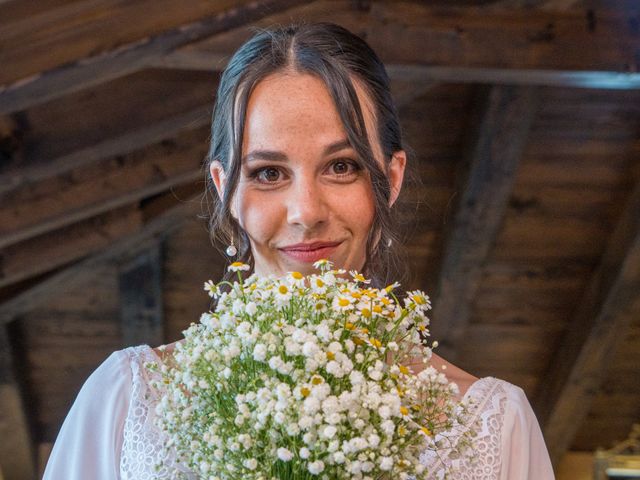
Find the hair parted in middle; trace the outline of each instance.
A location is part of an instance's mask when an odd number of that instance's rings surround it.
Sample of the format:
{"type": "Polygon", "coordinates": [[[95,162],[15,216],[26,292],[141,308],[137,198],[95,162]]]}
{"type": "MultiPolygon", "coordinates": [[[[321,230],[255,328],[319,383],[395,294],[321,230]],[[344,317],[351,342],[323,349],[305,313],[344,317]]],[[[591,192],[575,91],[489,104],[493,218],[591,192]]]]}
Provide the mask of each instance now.
{"type": "Polygon", "coordinates": [[[391,94],[388,75],[380,59],[364,40],[340,26],[329,23],[293,24],[259,31],[238,49],[229,62],[221,77],[214,106],[210,146],[206,162],[207,191],[213,195],[214,208],[209,220],[210,237],[224,244],[234,237],[238,251],[238,260],[253,265],[249,239],[232,214],[230,206],[241,171],[242,143],[248,100],[255,86],[267,76],[280,72],[289,71],[313,75],[322,80],[335,104],[349,141],[369,173],[375,201],[375,213],[374,222],[367,241],[366,260],[362,273],[371,278],[374,285],[385,285],[391,278],[395,280],[405,272],[398,269],[399,261],[397,249],[399,226],[388,205],[391,193],[387,170],[393,153],[403,149],[399,119],[391,94]],[[373,113],[384,161],[384,169],[376,161],[365,124],[363,110],[354,87],[354,81],[364,90],[373,113]],[[218,198],[208,169],[212,161],[220,162],[227,178],[223,199],[218,198]]]}

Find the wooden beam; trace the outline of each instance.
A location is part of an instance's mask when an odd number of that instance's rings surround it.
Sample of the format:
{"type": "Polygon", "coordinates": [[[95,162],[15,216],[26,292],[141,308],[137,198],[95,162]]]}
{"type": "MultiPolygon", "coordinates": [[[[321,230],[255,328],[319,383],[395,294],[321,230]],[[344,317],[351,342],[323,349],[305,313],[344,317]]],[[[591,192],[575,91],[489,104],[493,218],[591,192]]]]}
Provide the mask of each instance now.
{"type": "MultiPolygon", "coordinates": [[[[500,68],[482,67],[447,66],[412,64],[391,64],[386,65],[387,72],[392,80],[421,84],[426,83],[469,83],[559,87],[625,90],[640,89],[640,73],[584,70],[585,71],[500,68]]],[[[224,68],[231,54],[189,50],[185,51],[176,51],[153,62],[153,67],[177,69],[211,71],[224,68]]]]}
{"type": "Polygon", "coordinates": [[[0,304],[0,325],[8,323],[21,314],[25,313],[53,296],[85,281],[85,275],[105,264],[116,261],[123,262],[136,257],[140,252],[152,247],[161,239],[166,237],[180,228],[185,220],[201,213],[201,193],[174,205],[148,222],[137,231],[118,240],[94,254],[57,273],[38,284],[10,299],[0,304]]]}
{"type": "Polygon", "coordinates": [[[535,400],[536,409],[552,460],[556,464],[568,448],[587,414],[607,372],[608,363],[612,354],[623,339],[630,322],[640,314],[640,182],[635,188],[610,238],[600,263],[576,308],[572,321],[558,345],[535,400]]]}
{"type": "Polygon", "coordinates": [[[105,158],[124,155],[175,135],[184,130],[193,130],[210,123],[212,105],[196,108],[188,112],[173,116],[150,125],[145,125],[137,129],[116,137],[107,139],[63,156],[49,160],[46,163],[9,170],[0,174],[0,196],[19,187],[25,187],[36,182],[58,176],[85,165],[96,162],[105,158]]]}
{"type": "Polygon", "coordinates": [[[123,346],[128,346],[144,344],[157,345],[164,344],[163,319],[162,282],[162,244],[155,244],[134,258],[120,265],[118,279],[123,340],[123,346]]]}
{"type": "Polygon", "coordinates": [[[251,22],[278,11],[285,10],[302,3],[302,0],[256,0],[244,6],[226,10],[208,18],[177,27],[157,35],[140,40],[97,55],[70,63],[8,85],[0,86],[0,114],[15,112],[82,89],[135,72],[146,67],[148,62],[181,46],[198,40],[251,22]]]}
{"type": "Polygon", "coordinates": [[[387,66],[387,70],[392,78],[400,78],[411,79],[417,82],[428,81],[434,82],[491,84],[533,86],[563,87],[597,89],[628,90],[640,89],[640,73],[595,71],[543,70],[472,67],[440,66],[427,66],[415,64],[392,64],[387,66]]]}
{"type": "Polygon", "coordinates": [[[77,169],[74,175],[66,174],[53,178],[45,178],[34,184],[27,184],[0,196],[0,248],[4,248],[94,217],[184,184],[190,184],[204,178],[201,163],[206,154],[206,145],[207,128],[185,132],[169,141],[154,146],[146,150],[119,157],[118,161],[110,161],[77,169]],[[87,178],[79,182],[73,178],[87,178]],[[55,201],[50,200],[55,194],[55,201]]]}
{"type": "Polygon", "coordinates": [[[137,205],[133,205],[110,211],[98,216],[84,220],[73,225],[38,236],[7,247],[0,251],[0,288],[34,277],[78,260],[83,257],[99,251],[117,239],[128,235],[140,228],[143,220],[137,205]]]}
{"type": "Polygon", "coordinates": [[[366,38],[385,63],[426,65],[431,66],[506,69],[627,72],[639,72],[637,34],[634,30],[633,12],[604,7],[588,11],[577,9],[562,11],[546,11],[537,9],[445,8],[432,7],[426,2],[399,2],[373,2],[370,13],[371,20],[367,26],[366,38]]]}
{"type": "Polygon", "coordinates": [[[0,443],[0,471],[5,478],[19,480],[33,480],[36,476],[35,455],[27,419],[28,417],[14,370],[13,350],[8,337],[7,326],[3,324],[0,327],[0,438],[4,439],[0,443]]]}
{"type": "MultiPolygon", "coordinates": [[[[411,66],[407,65],[401,66],[391,65],[386,68],[390,76],[394,98],[398,106],[405,105],[424,94],[441,80],[430,75],[429,67],[415,65],[411,66]]],[[[200,51],[192,47],[176,51],[159,58],[153,60],[150,65],[157,68],[199,71],[220,71],[225,69],[232,52],[225,53],[213,52],[205,50],[200,51]]],[[[638,82],[640,89],[640,78],[638,82]]]]}
{"type": "Polygon", "coordinates": [[[440,342],[442,354],[450,360],[455,358],[456,352],[469,320],[472,302],[479,285],[483,266],[501,225],[519,163],[538,104],[538,90],[529,87],[495,86],[483,98],[484,102],[476,113],[480,118],[474,123],[478,126],[470,139],[468,157],[461,163],[458,173],[458,205],[446,239],[437,287],[433,302],[434,310],[432,316],[432,337],[440,342]]]}

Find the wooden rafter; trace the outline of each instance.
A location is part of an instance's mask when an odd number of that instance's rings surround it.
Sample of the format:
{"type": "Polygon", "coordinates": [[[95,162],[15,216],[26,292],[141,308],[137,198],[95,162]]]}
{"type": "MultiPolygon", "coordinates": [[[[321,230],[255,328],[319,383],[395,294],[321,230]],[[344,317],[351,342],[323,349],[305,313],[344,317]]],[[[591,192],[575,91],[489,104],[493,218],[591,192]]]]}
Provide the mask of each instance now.
{"type": "Polygon", "coordinates": [[[182,185],[194,183],[203,176],[201,161],[206,154],[206,131],[194,130],[173,138],[168,147],[158,145],[142,153],[138,152],[121,158],[121,162],[111,162],[100,167],[98,176],[92,169],[92,177],[82,182],[67,182],[68,176],[46,179],[16,190],[19,194],[4,194],[0,214],[0,248],[4,248],[66,227],[182,185]],[[55,187],[58,192],[57,202],[53,202],[41,192],[55,187]]]}
{"type": "Polygon", "coordinates": [[[35,457],[30,433],[27,421],[27,415],[18,383],[15,376],[12,354],[13,350],[7,334],[7,326],[3,324],[0,327],[0,438],[4,439],[0,443],[0,472],[6,479],[27,480],[35,479],[35,457]]]}
{"type": "MultiPolygon", "coordinates": [[[[470,83],[562,87],[625,90],[640,89],[640,74],[631,72],[616,72],[587,70],[577,71],[554,69],[526,69],[458,66],[454,65],[422,65],[418,63],[409,63],[401,64],[391,63],[386,65],[387,72],[392,80],[411,81],[417,84],[426,82],[470,83]]],[[[225,67],[231,53],[200,51],[190,48],[183,51],[179,50],[153,61],[153,67],[186,70],[217,71],[225,67]]]]}
{"type": "Polygon", "coordinates": [[[0,88],[0,114],[19,111],[75,91],[126,75],[145,68],[148,62],[186,44],[251,22],[278,11],[285,10],[302,3],[302,0],[258,0],[241,7],[227,10],[211,17],[172,29],[155,36],[143,39],[104,53],[59,67],[0,88]]]}
{"type": "Polygon", "coordinates": [[[28,311],[60,292],[86,281],[86,276],[104,264],[116,261],[125,262],[154,245],[161,239],[176,231],[187,218],[192,218],[198,213],[201,206],[200,201],[201,195],[196,195],[170,208],[143,226],[139,230],[117,240],[97,253],[88,257],[57,273],[29,289],[6,301],[0,305],[0,326],[13,320],[19,315],[28,311]]]}
{"type": "Polygon", "coordinates": [[[520,9],[442,8],[432,7],[423,2],[373,2],[370,14],[371,20],[368,25],[367,40],[386,63],[432,65],[453,67],[502,68],[536,70],[561,70],[621,72],[637,71],[637,35],[627,17],[629,13],[615,7],[595,9],[590,17],[584,10],[552,11],[520,9]]]}
{"type": "Polygon", "coordinates": [[[477,129],[470,139],[468,158],[462,163],[458,172],[458,205],[446,240],[434,302],[432,334],[442,345],[442,352],[448,359],[455,358],[455,349],[459,344],[469,321],[471,306],[480,281],[483,265],[493,244],[501,224],[520,159],[537,106],[538,90],[529,87],[493,86],[484,99],[484,104],[478,111],[477,129]]]}
{"type": "Polygon", "coordinates": [[[55,230],[10,246],[0,250],[1,265],[0,276],[0,288],[4,287],[55,269],[97,252],[119,238],[125,237],[140,228],[142,224],[141,213],[136,205],[129,205],[79,222],[62,229],[55,230]]]}
{"type": "Polygon", "coordinates": [[[109,138],[87,147],[57,158],[50,159],[46,163],[35,166],[18,168],[0,174],[0,196],[13,190],[47,179],[64,174],[79,167],[110,157],[124,155],[175,135],[180,131],[196,129],[209,123],[212,105],[195,108],[196,109],[167,118],[150,125],[146,125],[113,138],[109,138]]]}
{"type": "Polygon", "coordinates": [[[624,337],[625,332],[633,317],[640,313],[638,294],[640,290],[640,183],[633,192],[617,225],[610,238],[602,259],[580,301],[567,330],[558,345],[537,395],[535,405],[552,460],[556,464],[570,444],[587,414],[607,372],[607,365],[612,353],[624,337]]]}
{"type": "MultiPolygon", "coordinates": [[[[518,84],[525,83],[532,77],[535,84],[575,85],[596,88],[612,85],[622,88],[637,88],[635,37],[622,13],[603,9],[597,11],[597,26],[579,10],[561,11],[465,8],[437,8],[412,2],[373,2],[369,16],[363,16],[361,11],[341,12],[340,22],[348,24],[362,24],[367,30],[366,38],[387,64],[432,66],[431,75],[449,79],[459,76],[463,79],[493,81],[501,77],[518,84]],[[521,74],[508,72],[519,69],[526,70],[521,74]]],[[[176,66],[186,59],[192,62],[196,53],[170,59],[162,58],[182,46],[261,19],[306,3],[299,0],[261,0],[109,51],[62,66],[0,88],[0,113],[10,113],[154,65],[176,66]]]]}

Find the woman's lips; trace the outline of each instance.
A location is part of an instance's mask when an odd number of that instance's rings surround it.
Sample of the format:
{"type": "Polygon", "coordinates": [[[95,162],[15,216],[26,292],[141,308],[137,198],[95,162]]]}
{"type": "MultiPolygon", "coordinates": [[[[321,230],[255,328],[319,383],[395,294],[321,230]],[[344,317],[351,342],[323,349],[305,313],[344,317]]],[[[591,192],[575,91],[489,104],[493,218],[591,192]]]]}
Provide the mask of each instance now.
{"type": "Polygon", "coordinates": [[[286,247],[280,249],[284,254],[298,261],[308,263],[319,261],[317,260],[328,258],[342,242],[330,242],[332,243],[299,244],[286,247]]]}

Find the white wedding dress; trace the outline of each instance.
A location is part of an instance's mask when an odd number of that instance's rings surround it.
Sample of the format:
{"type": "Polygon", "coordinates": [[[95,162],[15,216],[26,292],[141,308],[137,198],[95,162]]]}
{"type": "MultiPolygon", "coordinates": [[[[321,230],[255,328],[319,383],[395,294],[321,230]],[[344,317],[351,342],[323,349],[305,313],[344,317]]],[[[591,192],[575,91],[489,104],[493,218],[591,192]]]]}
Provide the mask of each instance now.
{"type": "MultiPolygon", "coordinates": [[[[158,393],[150,384],[151,373],[143,366],[147,361],[161,361],[150,346],[142,345],[114,352],[97,368],[84,384],[62,426],[48,461],[43,480],[163,480],[175,478],[197,479],[196,475],[190,473],[171,458],[164,457],[162,446],[165,442],[162,433],[153,425],[158,393]],[[155,466],[164,460],[166,467],[156,472],[155,466]]],[[[473,465],[456,465],[456,478],[465,479],[525,480],[545,480],[554,478],[549,458],[537,420],[522,389],[504,381],[491,377],[485,377],[473,383],[464,396],[474,398],[474,415],[479,421],[480,427],[475,445],[477,460],[473,465]]],[[[437,479],[442,466],[440,460],[425,454],[421,459],[437,479]]]]}

